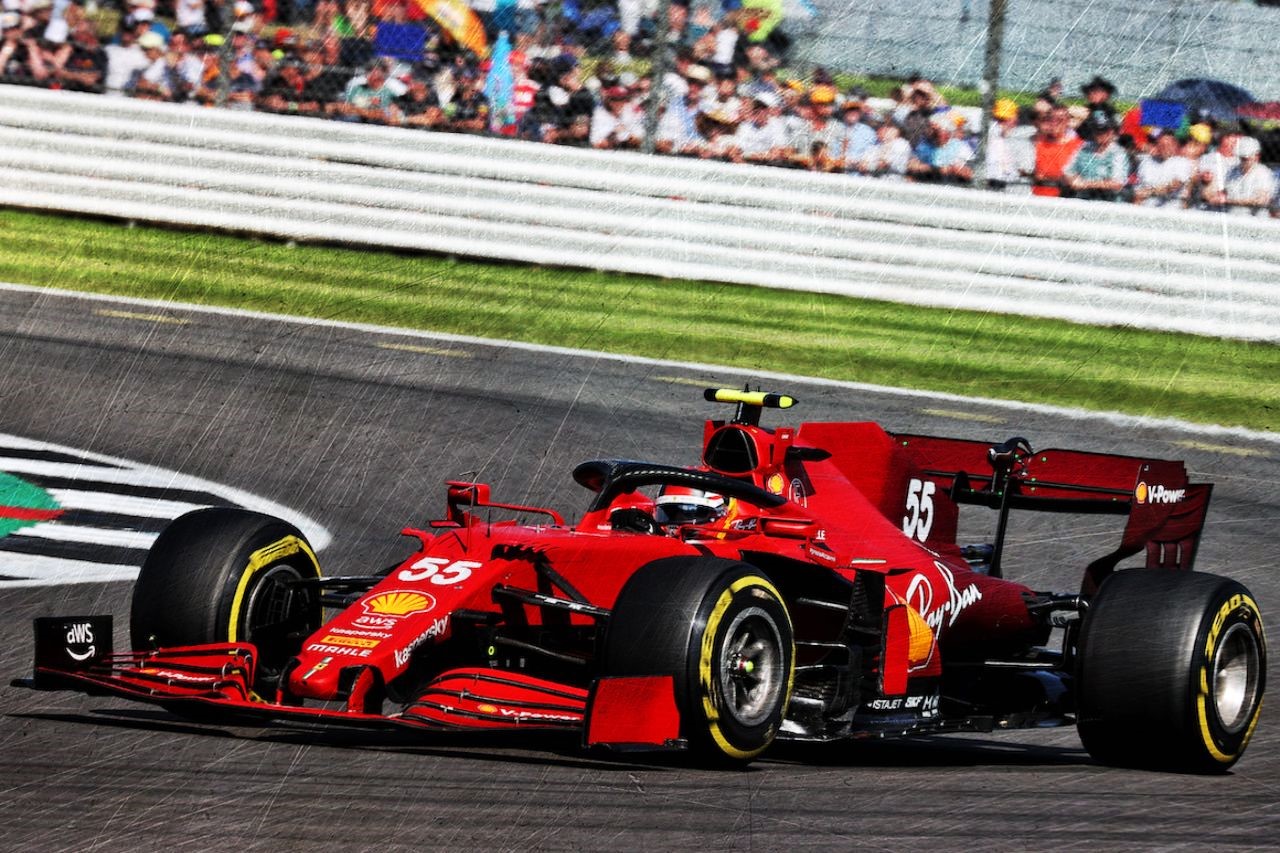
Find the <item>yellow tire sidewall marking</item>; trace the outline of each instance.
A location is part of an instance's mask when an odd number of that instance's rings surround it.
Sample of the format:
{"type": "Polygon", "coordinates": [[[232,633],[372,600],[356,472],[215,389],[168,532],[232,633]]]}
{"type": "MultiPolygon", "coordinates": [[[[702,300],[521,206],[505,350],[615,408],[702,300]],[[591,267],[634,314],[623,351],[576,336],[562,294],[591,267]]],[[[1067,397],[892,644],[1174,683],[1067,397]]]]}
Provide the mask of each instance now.
{"type": "Polygon", "coordinates": [[[1230,753],[1223,752],[1216,742],[1209,724],[1207,699],[1209,695],[1208,670],[1214,658],[1217,642],[1227,618],[1236,610],[1243,609],[1252,614],[1260,645],[1260,651],[1265,655],[1265,638],[1260,613],[1254,600],[1248,594],[1236,593],[1223,603],[1216,614],[1205,644],[1205,663],[1201,666],[1199,690],[1196,700],[1197,716],[1202,742],[1211,756],[1220,763],[1228,764],[1236,760],[1250,740],[1258,721],[1263,703],[1259,701],[1238,748],[1230,753]]]}
{"type": "Polygon", "coordinates": [[[229,616],[228,633],[228,642],[239,642],[238,624],[245,597],[255,576],[264,569],[284,558],[299,553],[304,553],[310,562],[310,570],[318,577],[318,561],[314,552],[304,540],[295,535],[288,535],[253,552],[249,558],[237,584],[229,616]]]}
{"type": "MultiPolygon", "coordinates": [[[[699,661],[699,683],[702,688],[702,704],[711,737],[724,754],[733,758],[746,760],[757,756],[767,748],[768,743],[756,749],[744,750],[729,742],[720,727],[720,711],[715,700],[715,638],[725,613],[739,592],[753,586],[762,589],[774,598],[781,607],[789,629],[791,622],[781,595],[769,581],[757,575],[746,575],[733,582],[722,592],[708,617],[702,634],[699,661]]],[[[782,708],[786,708],[789,704],[794,680],[794,664],[788,667],[786,688],[782,708]]],[[[794,662],[794,642],[788,652],[788,661],[794,662]]]]}

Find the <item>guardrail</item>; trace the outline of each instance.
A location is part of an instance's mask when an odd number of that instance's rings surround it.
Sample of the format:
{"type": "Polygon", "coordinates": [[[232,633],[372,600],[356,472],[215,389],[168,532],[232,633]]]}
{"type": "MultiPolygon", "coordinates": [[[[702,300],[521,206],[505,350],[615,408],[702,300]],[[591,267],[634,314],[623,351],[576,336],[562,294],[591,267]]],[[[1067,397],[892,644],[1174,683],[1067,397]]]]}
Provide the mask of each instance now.
{"type": "Polygon", "coordinates": [[[0,86],[0,204],[263,234],[283,238],[399,248],[476,257],[833,293],[909,304],[1008,313],[1280,342],[1280,223],[1230,216],[1033,197],[635,154],[571,149],[548,145],[0,86]]]}

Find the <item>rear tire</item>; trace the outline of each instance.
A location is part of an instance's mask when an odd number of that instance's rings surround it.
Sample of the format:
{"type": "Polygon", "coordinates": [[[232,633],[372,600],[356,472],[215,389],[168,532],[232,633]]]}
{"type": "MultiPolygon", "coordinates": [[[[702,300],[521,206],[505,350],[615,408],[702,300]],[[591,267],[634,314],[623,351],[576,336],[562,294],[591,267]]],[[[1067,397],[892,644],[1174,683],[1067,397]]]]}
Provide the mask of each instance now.
{"type": "Polygon", "coordinates": [[[1257,723],[1265,684],[1266,652],[1261,616],[1249,590],[1233,580],[1201,573],[1135,569],[1115,573],[1102,584],[1083,622],[1079,641],[1078,730],[1083,744],[1094,759],[1109,765],[1206,773],[1226,771],[1240,758],[1257,723]]]}
{"type": "Polygon", "coordinates": [[[776,737],[790,699],[794,668],[794,644],[790,617],[778,591],[758,570],[746,564],[716,558],[676,557],[654,561],[635,572],[620,592],[611,617],[603,655],[605,674],[622,676],[673,675],[682,734],[694,754],[708,761],[743,763],[761,754],[776,737]]]}
{"type": "Polygon", "coordinates": [[[252,643],[258,650],[253,688],[259,698],[274,699],[284,666],[301,649],[301,643],[320,626],[323,617],[317,588],[292,586],[291,581],[319,579],[320,571],[313,550],[297,527],[268,515],[231,508],[206,508],[182,515],[169,524],[152,545],[134,588],[131,615],[131,641],[135,649],[233,642],[252,643]]]}

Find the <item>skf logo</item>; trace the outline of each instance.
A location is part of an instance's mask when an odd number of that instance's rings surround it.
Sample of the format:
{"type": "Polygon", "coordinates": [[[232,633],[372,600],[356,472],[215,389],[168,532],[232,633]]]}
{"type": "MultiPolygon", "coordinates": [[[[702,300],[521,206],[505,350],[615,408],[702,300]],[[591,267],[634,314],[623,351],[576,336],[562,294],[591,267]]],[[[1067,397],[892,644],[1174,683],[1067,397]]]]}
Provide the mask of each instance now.
{"type": "Polygon", "coordinates": [[[401,617],[412,614],[431,611],[436,605],[433,597],[425,593],[403,590],[384,592],[362,601],[362,605],[367,613],[390,617],[401,617]]]}
{"type": "Polygon", "coordinates": [[[1135,499],[1138,504],[1168,504],[1180,502],[1185,498],[1186,489],[1171,489],[1159,484],[1151,486],[1144,482],[1139,482],[1135,490],[1135,499]]]}

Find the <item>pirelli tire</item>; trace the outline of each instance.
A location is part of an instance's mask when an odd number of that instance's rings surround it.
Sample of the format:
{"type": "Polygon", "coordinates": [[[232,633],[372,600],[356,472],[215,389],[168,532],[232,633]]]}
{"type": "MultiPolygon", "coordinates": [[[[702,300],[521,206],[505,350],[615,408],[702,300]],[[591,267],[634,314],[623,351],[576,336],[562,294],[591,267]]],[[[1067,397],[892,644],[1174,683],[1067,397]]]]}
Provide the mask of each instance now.
{"type": "Polygon", "coordinates": [[[161,532],[149,552],[134,587],[129,628],[134,649],[230,642],[251,642],[258,651],[253,689],[260,698],[273,699],[285,664],[299,651],[302,641],[322,623],[318,587],[295,583],[321,577],[317,559],[305,536],[294,526],[272,516],[234,508],[202,508],[177,517],[161,532]]]}
{"type": "Polygon", "coordinates": [[[1265,685],[1266,647],[1261,615],[1254,599],[1244,586],[1229,579],[1204,573],[1135,569],[1112,574],[1100,587],[1081,626],[1078,650],[1078,732],[1090,756],[1107,765],[1204,773],[1225,772],[1240,758],[1258,722],[1265,685]]]}
{"type": "Polygon", "coordinates": [[[681,734],[695,755],[710,764],[743,764],[764,752],[778,735],[790,699],[794,670],[794,639],[789,613],[779,592],[761,572],[747,564],[709,557],[674,557],[655,561],[640,568],[622,588],[611,615],[602,662],[606,675],[674,675],[675,699],[681,720],[681,734]]]}

